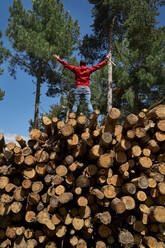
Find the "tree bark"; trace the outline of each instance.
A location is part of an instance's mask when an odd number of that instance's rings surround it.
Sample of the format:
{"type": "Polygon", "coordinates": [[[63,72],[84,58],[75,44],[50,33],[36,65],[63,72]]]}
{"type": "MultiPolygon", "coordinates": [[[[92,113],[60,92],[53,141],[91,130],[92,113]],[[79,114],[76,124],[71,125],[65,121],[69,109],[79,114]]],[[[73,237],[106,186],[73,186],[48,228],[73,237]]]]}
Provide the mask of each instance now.
{"type": "MultiPolygon", "coordinates": [[[[112,64],[109,60],[108,63],[108,73],[107,88],[107,112],[108,114],[111,109],[112,107],[112,64]]],[[[110,58],[109,58],[111,61],[112,57],[112,48],[113,34],[113,30],[114,22],[116,17],[114,16],[111,24],[109,30],[109,46],[110,58]]]]}
{"type": "Polygon", "coordinates": [[[39,60],[37,73],[36,74],[37,78],[36,91],[35,102],[35,106],[34,121],[34,128],[38,128],[39,122],[39,117],[38,119],[39,112],[40,96],[41,79],[41,75],[42,65],[40,60],[39,60]]]}

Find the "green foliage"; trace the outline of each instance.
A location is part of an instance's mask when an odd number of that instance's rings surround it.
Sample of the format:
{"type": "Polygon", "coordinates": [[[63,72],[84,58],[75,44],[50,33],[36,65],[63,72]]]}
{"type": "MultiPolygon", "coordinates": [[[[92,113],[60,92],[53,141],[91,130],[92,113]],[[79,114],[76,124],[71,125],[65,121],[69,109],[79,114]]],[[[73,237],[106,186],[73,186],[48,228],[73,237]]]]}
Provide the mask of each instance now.
{"type": "MultiPolygon", "coordinates": [[[[142,108],[147,107],[155,101],[158,101],[163,95],[165,88],[165,70],[164,66],[165,58],[165,28],[157,28],[156,16],[159,14],[158,7],[165,4],[165,1],[153,0],[128,0],[124,1],[112,0],[89,0],[90,3],[94,4],[92,15],[94,19],[93,26],[93,34],[89,36],[85,36],[80,48],[82,53],[86,56],[89,62],[93,62],[97,58],[102,58],[108,48],[108,34],[111,22],[114,20],[113,33],[113,56],[117,65],[116,67],[113,67],[113,107],[119,107],[124,112],[133,112],[138,113],[142,108]]],[[[92,78],[95,83],[95,98],[101,102],[100,108],[103,113],[106,108],[106,91],[107,71],[103,69],[102,73],[98,70],[92,78]]]]}
{"type": "Polygon", "coordinates": [[[165,48],[163,44],[164,43],[163,32],[160,30],[156,30],[159,34],[157,40],[155,40],[150,48],[150,53],[144,55],[139,48],[135,49],[131,49],[129,45],[130,44],[126,38],[122,42],[116,41],[117,52],[115,55],[115,60],[118,66],[114,68],[114,74],[113,72],[114,82],[115,86],[119,88],[121,94],[114,94],[114,101],[115,105],[120,96],[120,107],[123,111],[127,112],[133,112],[138,113],[142,108],[147,107],[153,102],[158,100],[162,97],[165,77],[164,60],[165,48]]]}
{"type": "MultiPolygon", "coordinates": [[[[67,114],[67,110],[68,112],[69,108],[71,108],[69,100],[69,96],[62,96],[61,95],[60,100],[58,104],[54,104],[50,106],[50,109],[48,113],[45,114],[51,118],[56,117],[58,117],[59,120],[65,120],[67,114]]],[[[40,115],[43,116],[43,114],[40,115]]]]}
{"type": "MultiPolygon", "coordinates": [[[[3,45],[3,41],[1,40],[0,41],[0,65],[4,63],[4,62],[10,55],[10,54],[9,50],[4,47],[3,45]]],[[[1,68],[0,69],[0,76],[2,74],[4,70],[1,68]]],[[[0,39],[2,38],[2,34],[0,30],[0,39]]]]}
{"type": "Polygon", "coordinates": [[[64,11],[64,4],[59,0],[32,0],[32,9],[25,10],[21,0],[14,0],[13,5],[9,8],[10,16],[6,33],[15,51],[11,60],[9,69],[12,75],[15,76],[17,65],[19,67],[30,75],[36,78],[39,86],[37,89],[38,93],[38,99],[36,95],[36,104],[39,104],[40,84],[44,82],[48,83],[48,87],[52,84],[60,84],[60,74],[58,71],[58,65],[56,61],[52,59],[52,55],[55,53],[65,58],[71,55],[74,49],[77,49],[79,33],[78,21],[73,21],[69,13],[64,11]]]}
{"type": "Polygon", "coordinates": [[[117,37],[122,36],[125,31],[124,26],[123,26],[128,10],[130,6],[130,1],[120,0],[88,0],[91,4],[95,5],[94,6],[92,10],[93,24],[91,25],[93,30],[93,34],[89,35],[85,35],[82,43],[80,49],[81,53],[87,58],[90,63],[96,59],[99,59],[103,57],[107,52],[109,44],[109,34],[112,23],[114,20],[113,31],[113,35],[117,37]]]}
{"type": "MultiPolygon", "coordinates": [[[[62,96],[61,95],[60,102],[57,104],[55,104],[51,105],[48,113],[40,113],[40,115],[38,123],[38,128],[42,131],[43,131],[42,120],[43,116],[47,116],[52,119],[54,117],[58,117],[59,120],[65,120],[65,119],[67,112],[67,108],[65,104],[66,104],[66,98],[62,96]]],[[[29,122],[30,126],[29,129],[29,133],[34,127],[35,129],[35,124],[33,120],[31,119],[29,122]]]]}
{"type": "Polygon", "coordinates": [[[135,50],[130,48],[127,40],[123,41],[128,43],[125,49],[125,53],[121,48],[122,44],[120,44],[120,49],[118,45],[118,53],[115,58],[116,61],[122,61],[114,70],[114,77],[116,81],[116,85],[122,89],[123,93],[121,100],[123,101],[125,110],[137,112],[141,110],[142,108],[147,107],[153,102],[159,100],[163,93],[160,89],[164,87],[165,74],[164,65],[164,57],[165,47],[163,46],[164,40],[163,36],[159,30],[156,31],[159,33],[159,38],[154,42],[150,48],[150,53],[145,55],[141,53],[140,49],[135,50]]]}
{"type": "MultiPolygon", "coordinates": [[[[75,79],[75,75],[69,70],[59,63],[59,66],[58,71],[60,76],[58,82],[52,82],[49,84],[49,88],[47,94],[47,96],[58,96],[60,100],[58,104],[53,104],[51,107],[50,105],[50,110],[48,114],[48,116],[52,117],[54,116],[58,116],[58,118],[63,119],[66,114],[67,110],[71,111],[74,100],[75,79]]],[[[71,57],[73,58],[68,58],[68,63],[78,66],[79,65],[77,60],[76,57],[71,57]]]]}
{"type": "Polygon", "coordinates": [[[0,100],[3,100],[3,98],[5,95],[5,91],[2,91],[0,88],[0,100]]]}
{"type": "MultiPolygon", "coordinates": [[[[49,86],[48,93],[47,91],[47,96],[57,96],[55,95],[61,96],[61,94],[68,95],[68,93],[69,91],[72,96],[75,86],[75,77],[74,73],[69,70],[59,63],[58,71],[59,75],[58,81],[56,80],[57,81],[48,82],[49,86]]],[[[71,57],[73,58],[68,58],[67,62],[70,64],[77,66],[79,66],[79,64],[76,58],[77,57],[71,57]]]]}
{"type": "Polygon", "coordinates": [[[13,6],[9,8],[10,12],[9,24],[6,33],[13,46],[17,51],[22,52],[30,55],[36,58],[38,57],[45,62],[49,61],[52,57],[52,54],[55,52],[61,56],[65,56],[66,57],[70,55],[75,47],[79,33],[79,27],[77,21],[73,21],[68,12],[65,13],[63,4],[58,0],[38,0],[32,1],[32,10],[25,10],[21,1],[22,0],[14,0],[13,6]]]}
{"type": "Polygon", "coordinates": [[[92,99],[91,101],[94,109],[98,109],[100,110],[102,114],[106,114],[106,98],[104,97],[107,93],[107,79],[106,74],[107,76],[107,68],[106,66],[102,68],[94,73],[91,78],[92,83],[91,84],[91,91],[92,99]]]}
{"type": "MultiPolygon", "coordinates": [[[[0,41],[0,65],[4,63],[5,60],[9,57],[10,53],[8,49],[4,48],[2,40],[1,40],[0,41]]],[[[0,88],[0,100],[3,100],[4,94],[5,96],[5,91],[2,91],[0,88]]],[[[1,68],[0,69],[0,75],[2,74],[4,70],[1,68]]],[[[0,40],[2,36],[2,34],[0,31],[0,40]]]]}
{"type": "Polygon", "coordinates": [[[125,35],[128,39],[130,43],[131,44],[129,44],[132,49],[140,49],[143,53],[144,56],[150,52],[150,48],[152,45],[152,43],[155,39],[155,27],[157,23],[156,18],[159,14],[158,9],[159,6],[162,1],[158,0],[147,0],[143,1],[139,0],[132,0],[131,3],[129,10],[128,15],[124,23],[125,31],[126,29],[125,35]]]}

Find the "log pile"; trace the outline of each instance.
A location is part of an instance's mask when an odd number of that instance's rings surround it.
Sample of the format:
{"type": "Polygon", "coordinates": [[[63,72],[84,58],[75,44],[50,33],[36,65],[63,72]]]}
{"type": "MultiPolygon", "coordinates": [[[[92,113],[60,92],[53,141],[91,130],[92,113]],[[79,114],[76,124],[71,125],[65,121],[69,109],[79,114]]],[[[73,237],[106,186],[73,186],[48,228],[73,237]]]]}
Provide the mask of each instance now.
{"type": "Polygon", "coordinates": [[[82,114],[76,118],[75,113],[70,113],[66,123],[55,118],[43,117],[43,124],[44,132],[34,128],[30,133],[30,138],[27,142],[20,136],[16,136],[16,142],[5,143],[4,135],[0,132],[0,247],[25,248],[41,247],[50,248],[87,248],[134,247],[165,248],[165,242],[165,111],[165,105],[160,105],[148,111],[144,108],[138,115],[128,114],[121,126],[118,122],[121,112],[114,107],[107,116],[104,126],[99,126],[98,121],[99,111],[97,110],[89,120],[82,114]]]}

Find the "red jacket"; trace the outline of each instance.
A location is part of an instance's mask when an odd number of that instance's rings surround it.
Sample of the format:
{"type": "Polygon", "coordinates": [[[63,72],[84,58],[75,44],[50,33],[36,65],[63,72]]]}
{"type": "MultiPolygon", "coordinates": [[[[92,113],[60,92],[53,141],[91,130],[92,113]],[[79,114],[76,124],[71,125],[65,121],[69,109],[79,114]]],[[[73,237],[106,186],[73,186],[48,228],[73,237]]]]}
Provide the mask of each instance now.
{"type": "Polygon", "coordinates": [[[107,64],[107,59],[106,59],[100,63],[94,66],[88,67],[81,65],[83,66],[78,67],[71,65],[61,59],[58,59],[58,61],[70,70],[75,74],[76,86],[77,87],[81,86],[85,86],[90,87],[90,74],[95,71],[99,69],[107,64]]]}

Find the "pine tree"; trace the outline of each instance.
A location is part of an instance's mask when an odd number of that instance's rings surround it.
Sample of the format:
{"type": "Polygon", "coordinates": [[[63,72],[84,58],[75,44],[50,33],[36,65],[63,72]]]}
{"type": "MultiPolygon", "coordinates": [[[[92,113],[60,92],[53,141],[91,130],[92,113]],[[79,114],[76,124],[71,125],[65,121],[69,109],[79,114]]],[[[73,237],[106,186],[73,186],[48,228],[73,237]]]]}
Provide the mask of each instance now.
{"type": "MultiPolygon", "coordinates": [[[[157,8],[162,4],[164,4],[163,1],[154,1],[128,0],[124,1],[102,0],[98,1],[94,0],[89,0],[89,2],[95,4],[93,10],[94,23],[93,24],[93,34],[90,36],[85,36],[80,51],[90,58],[90,62],[97,58],[101,57],[107,49],[108,45],[108,32],[104,32],[109,15],[109,23],[112,23],[114,16],[115,18],[113,29],[113,55],[117,64],[113,71],[113,81],[111,85],[113,88],[113,105],[119,107],[123,110],[136,112],[143,107],[148,105],[154,99],[158,96],[158,89],[163,87],[164,69],[163,65],[164,61],[164,29],[158,29],[156,25],[156,17],[159,13],[157,8]]],[[[100,83],[99,74],[104,80],[104,87],[107,80],[107,75],[103,76],[100,72],[96,72],[94,76],[94,82],[97,77],[100,83]]],[[[104,92],[109,90],[108,86],[104,92]]]]}
{"type": "Polygon", "coordinates": [[[10,16],[6,33],[15,51],[15,53],[10,62],[10,71],[13,76],[16,72],[16,66],[19,66],[23,70],[36,79],[36,94],[35,101],[34,122],[36,129],[38,126],[38,120],[40,96],[40,90],[41,84],[45,82],[49,84],[59,82],[60,78],[60,74],[56,68],[58,69],[57,62],[51,59],[54,53],[59,54],[61,58],[66,58],[71,55],[78,42],[79,32],[79,27],[77,21],[73,21],[69,13],[64,11],[64,6],[60,0],[32,0],[32,9],[26,10],[23,5],[21,0],[14,0],[13,5],[9,8],[10,16]]]}

